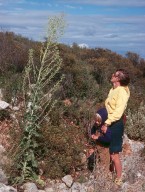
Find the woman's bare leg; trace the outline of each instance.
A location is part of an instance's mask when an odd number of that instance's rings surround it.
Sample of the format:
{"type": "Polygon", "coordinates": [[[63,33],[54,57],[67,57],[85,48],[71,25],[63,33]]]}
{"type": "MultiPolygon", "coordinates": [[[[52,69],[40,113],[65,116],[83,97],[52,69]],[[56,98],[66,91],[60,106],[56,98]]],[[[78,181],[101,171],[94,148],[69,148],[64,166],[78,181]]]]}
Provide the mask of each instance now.
{"type": "Polygon", "coordinates": [[[117,178],[121,178],[122,174],[122,166],[120,158],[119,153],[114,153],[110,155],[111,157],[111,159],[113,162],[117,176],[117,178]]]}

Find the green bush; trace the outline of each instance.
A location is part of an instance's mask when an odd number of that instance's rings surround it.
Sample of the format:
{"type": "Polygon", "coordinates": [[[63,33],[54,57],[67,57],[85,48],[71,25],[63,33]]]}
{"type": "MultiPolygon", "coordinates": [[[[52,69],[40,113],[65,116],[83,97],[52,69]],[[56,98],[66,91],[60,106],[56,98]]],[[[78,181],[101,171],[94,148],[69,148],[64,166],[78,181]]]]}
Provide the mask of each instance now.
{"type": "Polygon", "coordinates": [[[8,110],[4,109],[1,109],[3,110],[0,110],[0,121],[2,121],[6,119],[10,119],[10,114],[8,110]]]}
{"type": "Polygon", "coordinates": [[[138,110],[134,111],[128,110],[127,117],[127,121],[125,131],[130,138],[132,139],[145,141],[145,107],[144,103],[141,103],[139,107],[138,106],[138,110]]]}
{"type": "Polygon", "coordinates": [[[16,97],[21,93],[22,93],[22,82],[23,78],[21,73],[7,72],[7,74],[3,75],[1,75],[0,80],[0,87],[3,88],[3,96],[5,100],[6,101],[10,103],[11,101],[13,105],[16,101],[16,97]],[[13,99],[13,103],[12,101],[13,99]]]}
{"type": "Polygon", "coordinates": [[[65,123],[59,126],[55,126],[44,123],[42,130],[43,137],[41,141],[42,143],[43,156],[41,156],[43,162],[43,166],[41,167],[40,165],[40,167],[43,171],[45,176],[50,178],[53,179],[60,178],[67,174],[70,174],[79,167],[79,168],[82,166],[80,154],[82,153],[84,145],[84,136],[82,131],[81,128],[77,127],[73,125],[65,124],[65,123]]]}

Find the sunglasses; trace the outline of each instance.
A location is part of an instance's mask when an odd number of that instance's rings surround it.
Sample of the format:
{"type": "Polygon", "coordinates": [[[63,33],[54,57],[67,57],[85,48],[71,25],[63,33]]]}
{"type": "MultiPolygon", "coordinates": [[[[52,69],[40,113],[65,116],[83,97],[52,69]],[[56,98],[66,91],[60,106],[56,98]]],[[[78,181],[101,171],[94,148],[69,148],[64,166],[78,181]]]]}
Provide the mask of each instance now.
{"type": "Polygon", "coordinates": [[[117,77],[119,77],[119,74],[117,74],[113,73],[112,76],[117,77]]]}

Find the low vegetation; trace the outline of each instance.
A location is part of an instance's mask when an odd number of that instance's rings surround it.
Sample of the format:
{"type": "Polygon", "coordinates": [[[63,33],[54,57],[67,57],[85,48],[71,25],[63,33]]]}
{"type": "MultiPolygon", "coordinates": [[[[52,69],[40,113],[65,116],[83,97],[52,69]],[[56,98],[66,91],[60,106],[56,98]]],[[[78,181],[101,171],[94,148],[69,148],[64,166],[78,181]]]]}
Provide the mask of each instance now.
{"type": "MultiPolygon", "coordinates": [[[[11,145],[9,145],[9,155],[13,157],[9,167],[7,167],[7,171],[10,176],[10,183],[22,183],[27,180],[31,180],[40,181],[40,177],[59,178],[67,174],[72,174],[77,170],[83,169],[83,165],[81,161],[81,155],[84,151],[85,145],[88,139],[88,133],[91,126],[93,115],[98,108],[104,105],[104,101],[111,86],[109,80],[113,71],[119,68],[125,68],[130,72],[131,78],[130,88],[131,92],[131,96],[126,113],[127,117],[126,132],[131,139],[133,139],[145,141],[145,129],[144,125],[145,121],[145,112],[144,108],[145,104],[145,60],[135,53],[127,52],[124,57],[107,49],[96,48],[92,49],[86,48],[80,48],[75,42],[72,47],[62,44],[58,44],[57,40],[58,36],[62,33],[64,25],[63,21],[56,18],[51,20],[48,32],[48,35],[43,44],[17,35],[12,32],[0,32],[0,87],[3,91],[5,101],[9,102],[12,106],[20,106],[20,110],[16,115],[18,123],[13,125],[13,130],[10,131],[11,139],[11,145]]],[[[0,120],[2,121],[7,118],[11,118],[9,111],[0,110],[0,120]]]]}

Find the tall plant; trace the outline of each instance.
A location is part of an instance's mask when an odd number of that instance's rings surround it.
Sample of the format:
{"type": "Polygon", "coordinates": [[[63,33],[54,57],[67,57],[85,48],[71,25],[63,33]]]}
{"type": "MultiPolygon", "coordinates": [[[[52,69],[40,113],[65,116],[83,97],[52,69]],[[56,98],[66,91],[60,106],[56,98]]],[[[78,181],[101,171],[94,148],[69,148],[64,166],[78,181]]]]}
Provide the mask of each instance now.
{"type": "Polygon", "coordinates": [[[41,124],[44,119],[49,121],[49,115],[57,102],[55,95],[59,88],[64,77],[64,76],[59,74],[61,68],[62,60],[59,54],[59,51],[57,45],[58,38],[63,34],[64,26],[64,21],[63,17],[56,17],[56,16],[49,19],[48,31],[46,41],[44,42],[40,51],[40,61],[35,64],[33,50],[29,50],[29,59],[28,64],[25,69],[24,79],[23,84],[24,106],[24,116],[22,124],[22,136],[21,141],[19,147],[19,153],[16,157],[17,166],[17,170],[19,174],[19,177],[17,177],[17,181],[22,182],[28,179],[37,179],[38,171],[38,164],[37,160],[38,160],[39,141],[41,138],[41,134],[40,130],[41,128],[41,124]]]}

